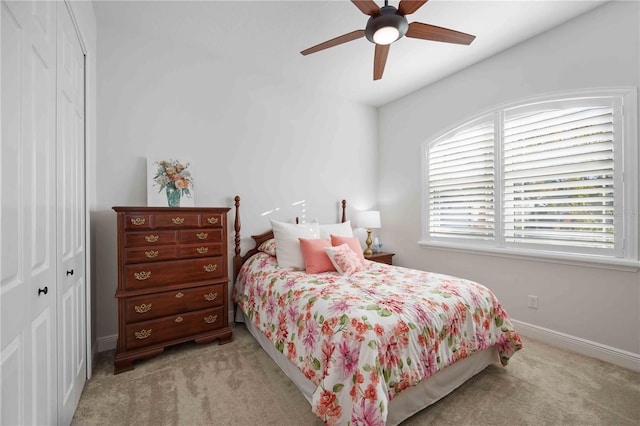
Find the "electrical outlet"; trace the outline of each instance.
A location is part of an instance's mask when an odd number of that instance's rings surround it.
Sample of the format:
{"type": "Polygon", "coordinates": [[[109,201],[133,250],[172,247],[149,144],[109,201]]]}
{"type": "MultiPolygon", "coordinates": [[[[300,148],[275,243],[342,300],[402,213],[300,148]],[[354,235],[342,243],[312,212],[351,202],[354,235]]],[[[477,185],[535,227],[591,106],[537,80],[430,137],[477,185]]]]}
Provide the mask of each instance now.
{"type": "Polygon", "coordinates": [[[538,296],[532,295],[528,295],[528,307],[532,309],[538,309],[538,296]]]}

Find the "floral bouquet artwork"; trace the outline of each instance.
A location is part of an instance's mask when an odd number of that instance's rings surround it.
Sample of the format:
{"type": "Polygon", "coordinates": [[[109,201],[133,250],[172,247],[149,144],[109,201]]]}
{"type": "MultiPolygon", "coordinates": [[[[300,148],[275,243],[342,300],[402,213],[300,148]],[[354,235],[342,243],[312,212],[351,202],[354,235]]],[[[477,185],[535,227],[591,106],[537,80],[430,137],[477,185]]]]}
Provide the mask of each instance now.
{"type": "Polygon", "coordinates": [[[182,161],[169,159],[169,161],[148,161],[148,168],[150,175],[153,188],[148,188],[148,204],[151,206],[162,205],[172,207],[180,207],[183,200],[183,206],[193,206],[193,178],[190,169],[190,163],[182,161]]]}

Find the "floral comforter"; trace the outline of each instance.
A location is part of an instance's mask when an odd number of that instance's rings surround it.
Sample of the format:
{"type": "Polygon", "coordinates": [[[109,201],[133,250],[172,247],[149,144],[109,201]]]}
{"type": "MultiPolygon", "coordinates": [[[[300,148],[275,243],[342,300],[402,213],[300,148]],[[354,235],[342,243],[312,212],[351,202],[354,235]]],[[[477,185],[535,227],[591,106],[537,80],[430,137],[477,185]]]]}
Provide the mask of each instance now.
{"type": "Polygon", "coordinates": [[[367,261],[365,270],[346,276],[336,273],[310,274],[278,268],[275,257],[261,252],[248,260],[240,271],[234,292],[235,299],[250,321],[270,339],[278,350],[288,357],[317,387],[312,397],[312,411],[327,424],[384,425],[389,401],[403,390],[418,383],[440,370],[483,349],[496,344],[503,366],[523,344],[497,298],[485,286],[460,278],[414,270],[367,261]]]}

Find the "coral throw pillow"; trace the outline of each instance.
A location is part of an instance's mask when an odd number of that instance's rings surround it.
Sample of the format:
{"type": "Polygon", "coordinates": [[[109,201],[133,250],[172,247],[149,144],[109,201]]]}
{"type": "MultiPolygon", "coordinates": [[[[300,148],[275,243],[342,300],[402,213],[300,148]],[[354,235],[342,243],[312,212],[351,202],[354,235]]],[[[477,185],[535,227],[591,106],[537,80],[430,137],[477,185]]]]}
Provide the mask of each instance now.
{"type": "Polygon", "coordinates": [[[299,238],[301,251],[304,261],[306,273],[312,274],[332,271],[336,271],[336,270],[325,251],[325,247],[331,247],[331,243],[329,240],[321,239],[313,239],[299,238]]]}
{"type": "Polygon", "coordinates": [[[347,244],[358,256],[364,263],[365,258],[363,254],[363,250],[360,244],[358,237],[346,237],[330,234],[332,246],[338,246],[343,244],[347,244]]]}
{"type": "Polygon", "coordinates": [[[354,273],[364,269],[365,265],[364,260],[361,260],[357,254],[347,245],[347,244],[343,244],[338,246],[328,247],[324,249],[331,262],[337,271],[341,274],[346,275],[354,273]]]}

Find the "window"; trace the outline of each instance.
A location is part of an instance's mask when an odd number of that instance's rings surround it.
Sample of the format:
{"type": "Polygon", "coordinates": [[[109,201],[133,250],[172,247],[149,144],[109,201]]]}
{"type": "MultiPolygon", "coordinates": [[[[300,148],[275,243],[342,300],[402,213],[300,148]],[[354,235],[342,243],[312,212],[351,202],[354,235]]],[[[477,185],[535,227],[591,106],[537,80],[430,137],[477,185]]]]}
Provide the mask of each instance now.
{"type": "Polygon", "coordinates": [[[432,237],[477,239],[478,240],[489,240],[495,238],[494,227],[495,206],[494,195],[495,178],[494,173],[494,120],[492,116],[486,116],[463,126],[431,146],[428,155],[429,217],[429,232],[432,237]]]}
{"type": "Polygon", "coordinates": [[[553,252],[637,260],[637,221],[638,201],[637,192],[638,144],[635,129],[636,102],[634,90],[611,90],[606,94],[593,94],[532,101],[496,110],[465,123],[424,145],[424,243],[442,243],[474,248],[478,247],[553,252]]]}

